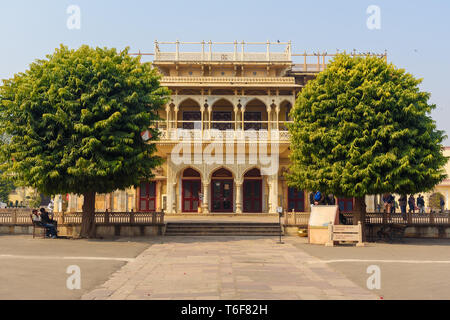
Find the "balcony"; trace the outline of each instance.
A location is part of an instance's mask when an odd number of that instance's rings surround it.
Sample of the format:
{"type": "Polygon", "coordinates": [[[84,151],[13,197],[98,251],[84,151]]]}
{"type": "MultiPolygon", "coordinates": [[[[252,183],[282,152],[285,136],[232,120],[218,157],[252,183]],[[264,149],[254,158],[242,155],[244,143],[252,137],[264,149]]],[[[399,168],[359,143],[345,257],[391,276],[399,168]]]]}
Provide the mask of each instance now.
{"type": "Polygon", "coordinates": [[[214,140],[223,140],[229,142],[237,141],[246,139],[250,141],[277,141],[281,143],[289,143],[290,137],[287,127],[287,123],[292,123],[292,121],[245,121],[245,123],[233,121],[203,121],[186,121],[181,120],[177,121],[157,121],[156,128],[160,130],[159,142],[198,141],[206,142],[214,140]]]}

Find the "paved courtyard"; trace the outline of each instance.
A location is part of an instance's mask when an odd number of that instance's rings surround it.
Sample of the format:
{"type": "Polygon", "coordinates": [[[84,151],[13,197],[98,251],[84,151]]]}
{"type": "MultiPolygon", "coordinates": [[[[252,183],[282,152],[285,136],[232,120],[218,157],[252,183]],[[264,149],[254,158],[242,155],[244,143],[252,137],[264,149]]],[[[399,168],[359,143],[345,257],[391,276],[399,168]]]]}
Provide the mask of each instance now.
{"type": "Polygon", "coordinates": [[[297,248],[291,243],[277,244],[277,239],[264,237],[165,237],[147,249],[133,261],[127,264],[100,287],[83,296],[83,299],[254,299],[377,299],[376,295],[348,280],[342,273],[335,271],[326,264],[320,264],[318,259],[297,248]]]}
{"type": "Polygon", "coordinates": [[[33,238],[29,235],[0,235],[0,299],[42,299],[46,300],[69,299],[78,299],[84,294],[108,280],[111,274],[119,269],[151,245],[140,239],[129,239],[125,238],[113,241],[99,240],[74,240],[33,238]],[[67,268],[72,265],[80,266],[81,273],[81,290],[68,290],[66,282],[68,278],[67,268]]]}
{"type": "Polygon", "coordinates": [[[66,240],[34,239],[30,236],[0,236],[0,299],[213,299],[450,299],[450,240],[436,240],[410,239],[401,244],[370,243],[365,247],[341,246],[332,248],[307,244],[305,238],[291,237],[284,238],[285,244],[277,244],[277,237],[179,237],[125,238],[113,240],[66,240]],[[69,275],[66,271],[69,265],[78,265],[81,271],[81,290],[69,290],[65,284],[69,275]],[[367,269],[371,265],[379,266],[381,273],[381,289],[367,290],[367,269]]]}

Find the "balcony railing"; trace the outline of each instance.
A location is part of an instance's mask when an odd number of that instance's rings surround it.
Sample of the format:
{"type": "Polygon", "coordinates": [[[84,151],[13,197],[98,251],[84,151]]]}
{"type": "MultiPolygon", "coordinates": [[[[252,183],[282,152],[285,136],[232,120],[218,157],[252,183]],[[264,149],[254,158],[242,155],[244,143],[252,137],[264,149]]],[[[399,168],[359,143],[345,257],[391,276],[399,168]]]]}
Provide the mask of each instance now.
{"type": "Polygon", "coordinates": [[[159,141],[201,140],[234,139],[278,140],[281,142],[289,142],[290,136],[286,125],[292,121],[283,122],[271,121],[246,121],[242,123],[242,121],[204,121],[180,120],[176,121],[172,120],[170,121],[158,121],[156,127],[160,132],[159,141]]]}
{"type": "Polygon", "coordinates": [[[238,85],[249,84],[255,85],[262,84],[270,84],[287,85],[291,86],[295,85],[295,77],[219,77],[197,76],[164,76],[161,80],[161,85],[170,85],[191,83],[204,84],[240,84],[238,85]]]}

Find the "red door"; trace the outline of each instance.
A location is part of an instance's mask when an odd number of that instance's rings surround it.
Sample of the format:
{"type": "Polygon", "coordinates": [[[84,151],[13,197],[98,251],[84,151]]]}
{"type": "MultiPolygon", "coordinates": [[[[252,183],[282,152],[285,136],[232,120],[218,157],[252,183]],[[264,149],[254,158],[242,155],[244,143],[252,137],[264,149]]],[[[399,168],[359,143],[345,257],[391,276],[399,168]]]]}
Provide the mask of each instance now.
{"type": "Polygon", "coordinates": [[[152,181],[154,182],[142,182],[140,185],[139,210],[141,211],[148,212],[154,212],[156,209],[156,182],[152,181]]]}
{"type": "Polygon", "coordinates": [[[248,212],[257,213],[262,212],[262,180],[244,180],[243,188],[244,192],[243,201],[243,206],[244,212],[248,212]]]}
{"type": "Polygon", "coordinates": [[[201,185],[200,180],[183,180],[182,183],[182,212],[198,212],[199,202],[199,196],[201,185]]]}
{"type": "Polygon", "coordinates": [[[212,212],[233,212],[233,180],[225,179],[227,180],[215,180],[217,179],[213,180],[212,179],[211,188],[212,212]]]}

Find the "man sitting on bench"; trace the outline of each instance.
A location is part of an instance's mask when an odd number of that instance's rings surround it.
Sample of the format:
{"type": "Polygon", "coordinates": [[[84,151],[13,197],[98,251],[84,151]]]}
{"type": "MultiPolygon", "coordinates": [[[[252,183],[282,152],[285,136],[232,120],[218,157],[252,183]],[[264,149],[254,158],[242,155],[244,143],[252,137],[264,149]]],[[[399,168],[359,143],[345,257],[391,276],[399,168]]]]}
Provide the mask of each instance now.
{"type": "Polygon", "coordinates": [[[46,228],[47,232],[46,231],[46,236],[53,238],[57,238],[57,222],[49,217],[48,212],[43,208],[41,208],[40,211],[41,212],[40,217],[41,224],[46,228]]]}

